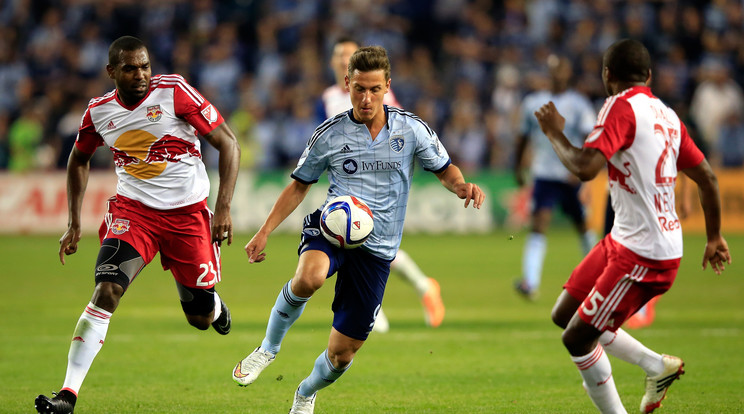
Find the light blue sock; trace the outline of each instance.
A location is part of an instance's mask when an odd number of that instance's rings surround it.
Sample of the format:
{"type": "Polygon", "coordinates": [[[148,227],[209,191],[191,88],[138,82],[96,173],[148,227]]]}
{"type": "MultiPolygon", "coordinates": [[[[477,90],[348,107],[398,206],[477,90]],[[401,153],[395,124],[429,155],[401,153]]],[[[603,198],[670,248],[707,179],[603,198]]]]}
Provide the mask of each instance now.
{"type": "Polygon", "coordinates": [[[581,235],[580,239],[582,252],[585,257],[596,244],[597,242],[596,234],[595,236],[594,232],[588,230],[581,235]]]}
{"type": "Polygon", "coordinates": [[[297,296],[291,291],[291,279],[282,289],[271,311],[264,340],[262,341],[261,348],[275,354],[279,352],[283,340],[289,329],[302,313],[309,298],[305,298],[297,296]]]}
{"type": "Polygon", "coordinates": [[[319,390],[330,385],[338,379],[351,366],[350,362],[346,367],[339,369],[334,367],[328,357],[326,348],[319,356],[316,360],[312,371],[309,376],[302,381],[298,390],[299,394],[306,397],[310,397],[319,390]]]}
{"type": "Polygon", "coordinates": [[[529,235],[525,244],[522,261],[523,274],[523,278],[528,288],[532,290],[536,290],[540,287],[543,265],[546,252],[547,243],[546,236],[543,234],[532,232],[529,235]]]}

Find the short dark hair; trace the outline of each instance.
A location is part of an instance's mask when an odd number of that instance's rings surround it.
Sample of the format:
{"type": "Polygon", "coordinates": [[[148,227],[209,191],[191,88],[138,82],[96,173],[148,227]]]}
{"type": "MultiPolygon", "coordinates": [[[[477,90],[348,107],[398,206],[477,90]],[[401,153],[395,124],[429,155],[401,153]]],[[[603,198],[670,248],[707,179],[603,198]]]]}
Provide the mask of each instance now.
{"type": "Polygon", "coordinates": [[[138,38],[131,36],[122,36],[117,39],[110,45],[108,53],[109,65],[116,66],[120,61],[120,52],[125,51],[135,51],[146,47],[144,43],[138,38]]]}
{"type": "Polygon", "coordinates": [[[639,41],[632,39],[621,39],[610,46],[605,53],[603,60],[603,66],[608,68],[611,74],[618,80],[624,82],[646,82],[650,74],[651,62],[650,56],[646,47],[639,41]]]}
{"type": "Polygon", "coordinates": [[[348,74],[350,79],[355,69],[361,72],[368,72],[378,70],[383,70],[386,81],[390,79],[391,71],[391,66],[386,49],[380,46],[366,46],[356,50],[350,58],[348,70],[348,74]]]}

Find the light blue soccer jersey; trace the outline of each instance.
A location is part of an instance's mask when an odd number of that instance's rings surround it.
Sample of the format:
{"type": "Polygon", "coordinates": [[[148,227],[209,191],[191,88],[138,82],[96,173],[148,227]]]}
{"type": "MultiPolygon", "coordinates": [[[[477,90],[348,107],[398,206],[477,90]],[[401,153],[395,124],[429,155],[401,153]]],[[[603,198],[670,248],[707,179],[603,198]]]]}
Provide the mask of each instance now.
{"type": "Polygon", "coordinates": [[[294,179],[307,184],[315,183],[326,170],[330,184],[325,204],[335,196],[350,195],[360,198],[368,204],[374,215],[374,230],[363,247],[379,257],[391,260],[396,256],[402,237],[403,226],[414,167],[417,158],[425,170],[436,172],[443,171],[452,161],[433,130],[417,116],[397,108],[384,106],[387,117],[387,124],[373,141],[367,127],[353,118],[352,110],[341,113],[321,124],[310,139],[292,175],[294,179]]]}
{"type": "Polygon", "coordinates": [[[574,90],[568,90],[558,94],[554,94],[549,91],[540,91],[527,95],[523,100],[520,117],[520,135],[526,135],[530,141],[533,151],[531,170],[533,178],[563,181],[569,180],[570,174],[555,153],[549,140],[542,132],[534,113],[543,105],[553,101],[559,112],[566,120],[564,134],[574,146],[582,147],[585,138],[593,129],[596,119],[596,114],[589,100],[574,90]]]}

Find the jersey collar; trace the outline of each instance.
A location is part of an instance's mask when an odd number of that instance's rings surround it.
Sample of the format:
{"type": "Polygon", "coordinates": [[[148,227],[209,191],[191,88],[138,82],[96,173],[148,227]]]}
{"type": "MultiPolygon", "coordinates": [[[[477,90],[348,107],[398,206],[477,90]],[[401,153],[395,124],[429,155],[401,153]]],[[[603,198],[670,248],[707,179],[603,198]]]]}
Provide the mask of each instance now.
{"type": "MultiPolygon", "coordinates": [[[[352,108],[348,110],[348,115],[351,121],[357,124],[363,124],[362,122],[356,119],[355,118],[353,114],[353,108],[352,108]]],[[[386,120],[386,126],[388,129],[390,128],[389,123],[389,119],[388,105],[384,104],[383,106],[384,108],[386,120]]]]}

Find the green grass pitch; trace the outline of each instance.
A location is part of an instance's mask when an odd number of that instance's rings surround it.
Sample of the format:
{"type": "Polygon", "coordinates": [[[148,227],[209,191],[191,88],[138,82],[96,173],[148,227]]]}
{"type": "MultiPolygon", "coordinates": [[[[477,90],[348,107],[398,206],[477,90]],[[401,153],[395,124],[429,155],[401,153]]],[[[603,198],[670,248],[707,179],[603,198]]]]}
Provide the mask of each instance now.
{"type": "MultiPolygon", "coordinates": [[[[581,380],[560,341],[560,330],[550,322],[550,310],[565,278],[580,259],[577,239],[570,230],[554,229],[549,235],[543,287],[539,301],[530,304],[513,294],[512,282],[519,272],[525,233],[500,231],[487,235],[405,235],[402,245],[430,276],[439,279],[447,311],[443,325],[437,329],[425,328],[422,311],[414,290],[392,274],[383,306],[392,326],[388,334],[372,334],[355,359],[354,365],[338,382],[318,393],[316,413],[592,413],[596,412],[581,386],[581,380]]],[[[106,343],[96,359],[81,390],[76,413],[275,413],[288,411],[296,386],[310,371],[317,355],[326,347],[331,318],[332,279],[311,299],[305,312],[287,336],[277,360],[250,387],[242,388],[233,383],[229,374],[236,363],[261,342],[268,314],[282,285],[292,276],[296,262],[297,235],[275,235],[270,238],[266,263],[249,265],[242,248],[251,235],[239,235],[232,246],[223,248],[223,281],[217,288],[232,310],[233,331],[223,338],[212,330],[203,332],[187,326],[171,276],[160,267],[158,258],[139,275],[111,320],[106,343]]],[[[97,239],[84,237],[78,252],[60,266],[57,256],[58,236],[1,236],[0,241],[4,284],[0,307],[3,317],[0,350],[0,413],[32,413],[35,395],[58,390],[63,381],[71,333],[94,287],[92,272],[97,251],[97,239]]],[[[739,262],[744,259],[744,235],[727,235],[735,261],[722,276],[699,270],[704,237],[688,235],[685,240],[686,255],[674,287],[659,301],[654,325],[631,333],[654,350],[683,357],[687,373],[671,389],[660,413],[744,413],[744,299],[744,287],[739,262]]],[[[611,357],[615,381],[628,412],[637,412],[645,377],[640,369],[611,357]]]]}

